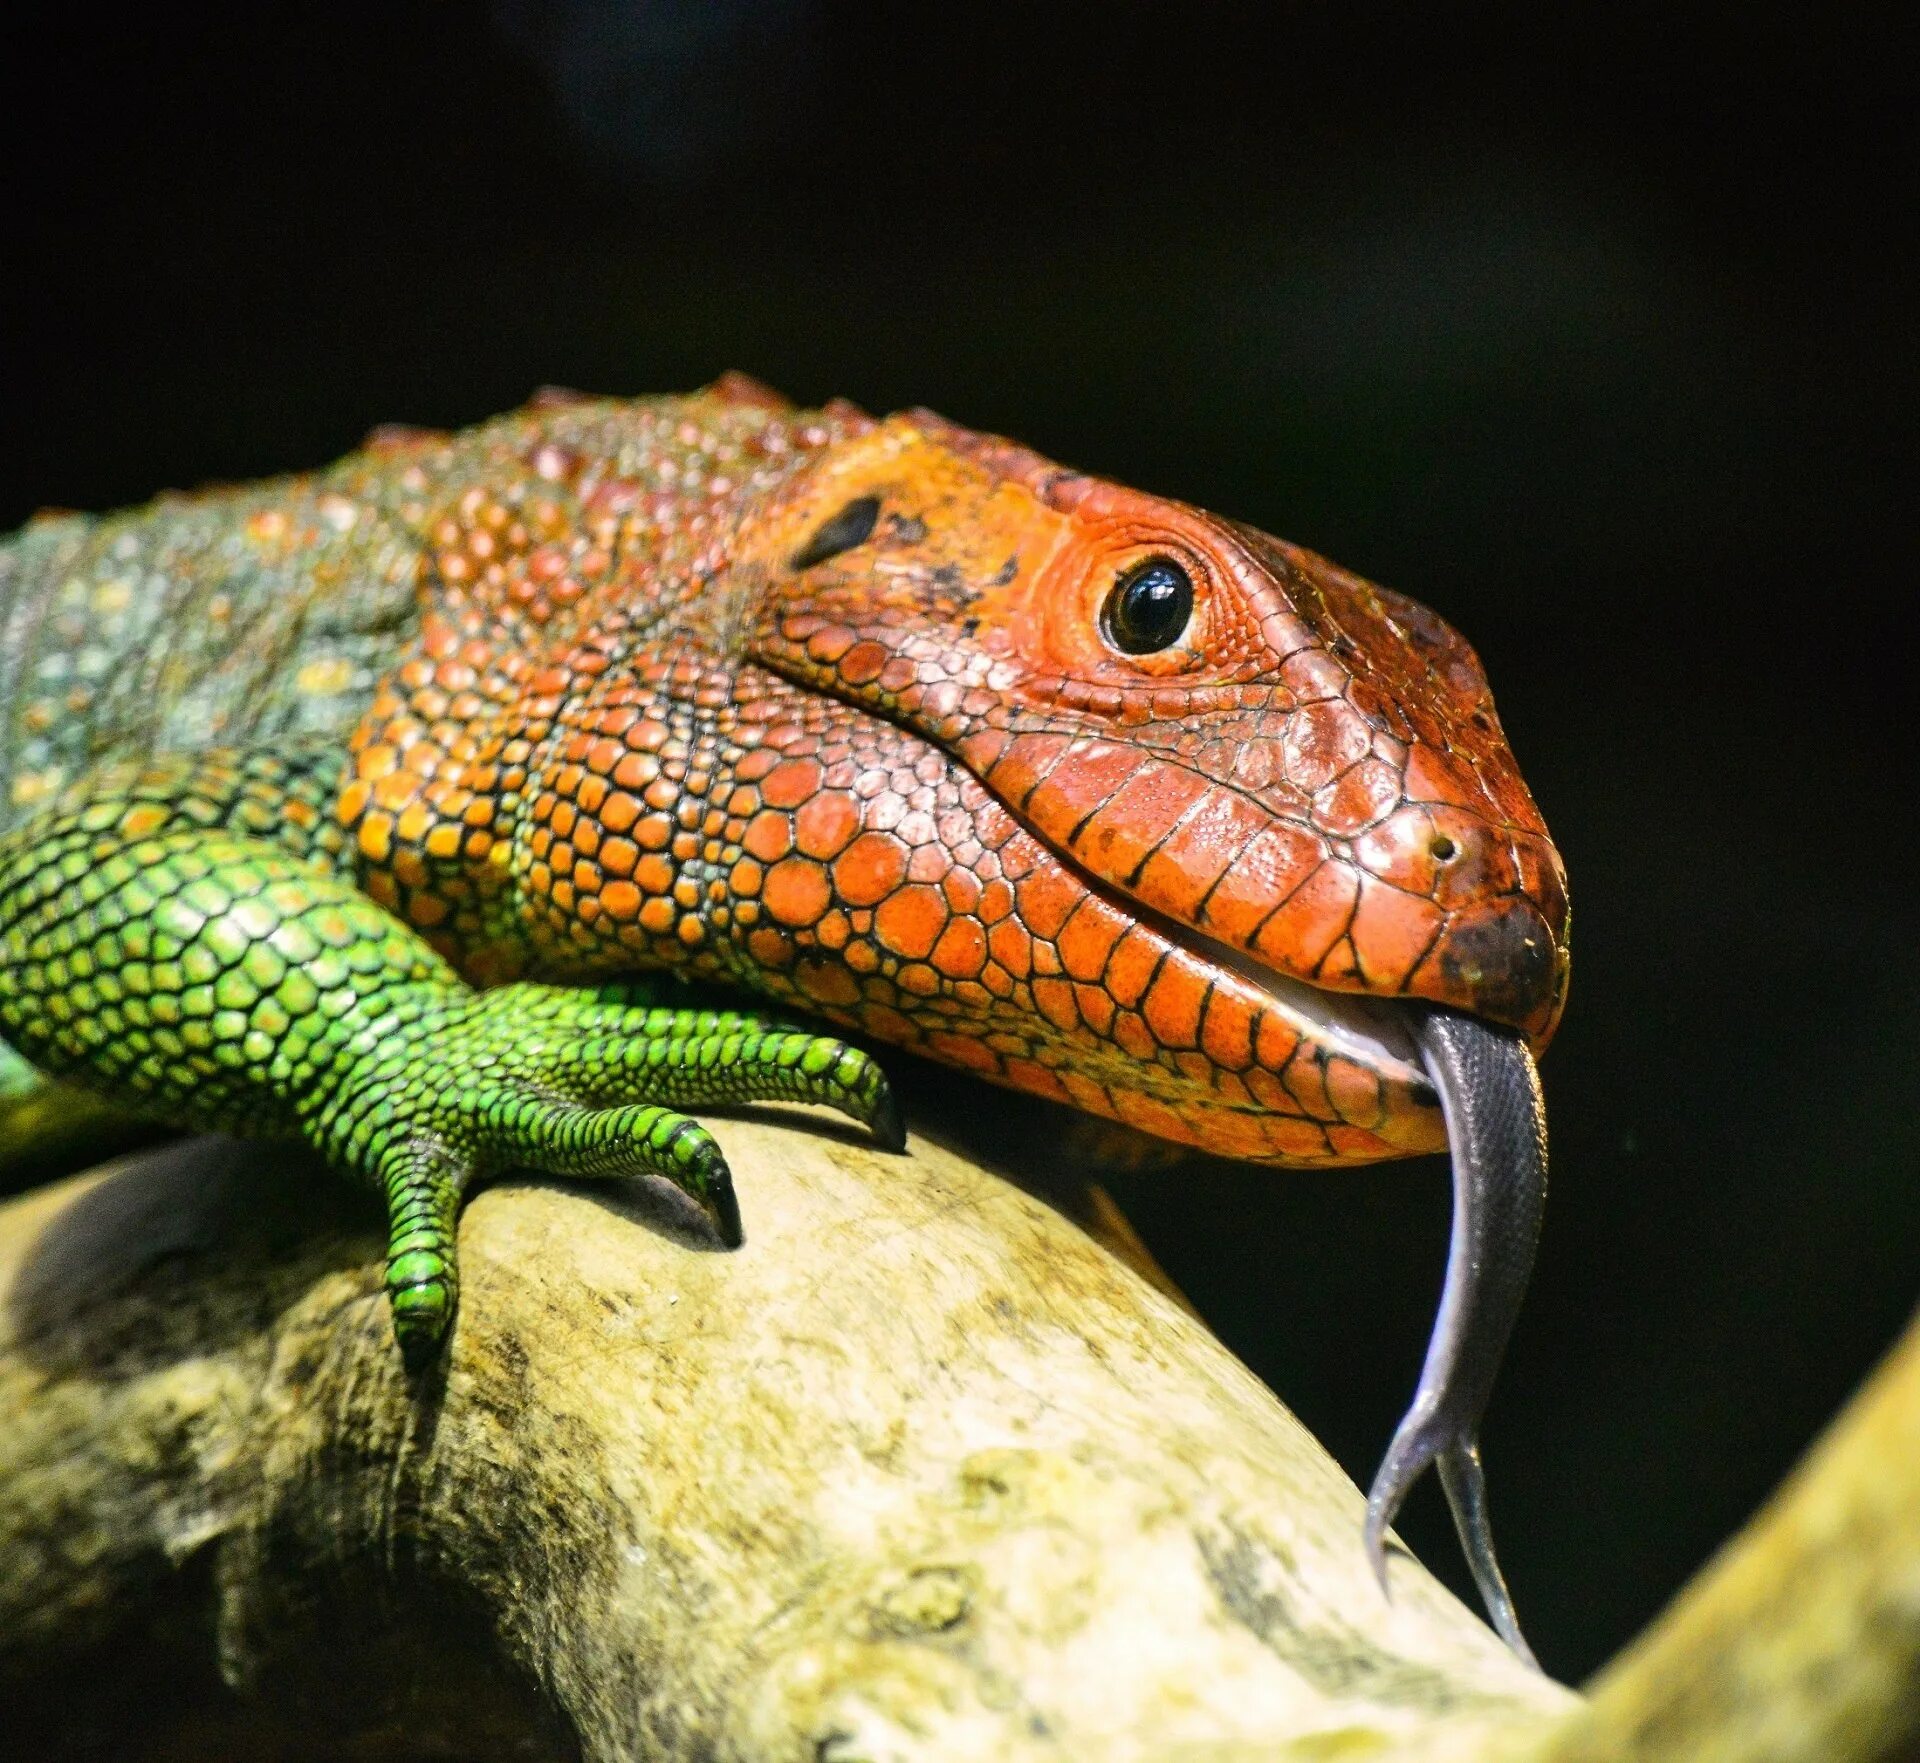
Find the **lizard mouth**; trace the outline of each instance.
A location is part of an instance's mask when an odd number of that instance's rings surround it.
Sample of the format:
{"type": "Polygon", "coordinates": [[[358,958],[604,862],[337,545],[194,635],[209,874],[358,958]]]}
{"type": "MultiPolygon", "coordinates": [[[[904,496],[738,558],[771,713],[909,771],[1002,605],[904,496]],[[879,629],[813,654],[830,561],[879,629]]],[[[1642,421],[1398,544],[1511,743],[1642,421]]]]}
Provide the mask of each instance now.
{"type": "Polygon", "coordinates": [[[1268,967],[1248,955],[1138,903],[1131,901],[1132,915],[1198,961],[1238,977],[1259,991],[1270,1007],[1300,1026],[1304,1038],[1370,1069],[1384,1080],[1406,1085],[1426,1102],[1438,1103],[1417,1049],[1406,1008],[1393,1002],[1325,989],[1268,967]]]}
{"type": "MultiPolygon", "coordinates": [[[[1298,1166],[1354,1164],[1442,1150],[1447,1143],[1439,1096],[1418,1043],[1419,1003],[1325,988],[1280,971],[1104,881],[1001,804],[1082,898],[1081,913],[1104,924],[1101,939],[1113,952],[1104,963],[1075,961],[1072,923],[1052,940],[1074,986],[1059,990],[1105,995],[1105,1016],[1067,1005],[1082,1033],[1090,1031],[1112,1051],[1062,1073],[1071,1100],[1093,1112],[1112,1115],[1141,1130],[1240,1160],[1298,1166]],[[1185,1006],[1156,1010],[1163,988],[1185,1006]]],[[[1036,987],[1035,1003],[1052,1018],[1036,987]]]]}
{"type": "Polygon", "coordinates": [[[1406,1086],[1428,1105],[1439,1104],[1416,1044],[1408,1006],[1392,1001],[1319,987],[1273,968],[1119,890],[1049,843],[1051,854],[1090,892],[1102,898],[1117,912],[1165,941],[1220,980],[1241,983],[1258,993],[1264,1004],[1294,1026],[1305,1041],[1369,1069],[1385,1082],[1406,1086]]]}

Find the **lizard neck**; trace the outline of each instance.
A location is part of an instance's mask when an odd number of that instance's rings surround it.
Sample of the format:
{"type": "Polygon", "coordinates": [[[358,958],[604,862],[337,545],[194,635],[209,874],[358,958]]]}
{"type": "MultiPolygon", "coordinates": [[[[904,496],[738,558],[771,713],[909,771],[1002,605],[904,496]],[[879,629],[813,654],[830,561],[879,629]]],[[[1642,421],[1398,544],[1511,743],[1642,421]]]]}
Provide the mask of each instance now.
{"type": "Polygon", "coordinates": [[[724,970],[714,933],[730,929],[718,863],[728,818],[714,794],[756,742],[736,733],[734,640],[745,583],[729,564],[733,536],[753,509],[833,442],[872,424],[850,405],[797,413],[745,393],[664,404],[567,403],[547,411],[509,450],[481,462],[472,482],[444,485],[423,572],[424,613],[414,646],[383,683],[356,734],[336,813],[354,837],[362,885],[481,985],[529,975],[581,978],[642,967],[724,970]]]}

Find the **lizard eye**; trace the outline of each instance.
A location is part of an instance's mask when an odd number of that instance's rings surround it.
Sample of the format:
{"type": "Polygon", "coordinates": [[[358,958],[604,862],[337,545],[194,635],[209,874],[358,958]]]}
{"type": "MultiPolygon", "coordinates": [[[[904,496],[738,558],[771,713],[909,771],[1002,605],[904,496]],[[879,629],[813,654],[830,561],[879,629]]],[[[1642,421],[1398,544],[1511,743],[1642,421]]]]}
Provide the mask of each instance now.
{"type": "Polygon", "coordinates": [[[1101,618],[1104,636],[1117,650],[1139,656],[1172,647],[1185,632],[1193,615],[1194,591],[1190,574],[1178,563],[1166,557],[1149,557],[1124,570],[1106,599],[1101,618]]]}
{"type": "Polygon", "coordinates": [[[821,526],[791,560],[793,569],[806,569],[865,542],[872,535],[881,506],[879,497],[865,496],[849,502],[821,526]]]}

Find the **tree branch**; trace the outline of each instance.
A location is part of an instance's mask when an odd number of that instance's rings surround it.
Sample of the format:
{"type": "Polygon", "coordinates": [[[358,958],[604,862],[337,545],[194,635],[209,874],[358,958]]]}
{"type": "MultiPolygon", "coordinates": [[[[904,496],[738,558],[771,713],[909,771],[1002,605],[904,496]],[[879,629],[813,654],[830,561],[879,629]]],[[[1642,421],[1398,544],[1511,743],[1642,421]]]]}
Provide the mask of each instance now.
{"type": "Polygon", "coordinates": [[[160,1650],[159,1680],[214,1660],[257,1714],[256,1755],[501,1754],[702,1759],[1468,1757],[1542,1731],[1574,1707],[1572,1697],[1518,1666],[1476,1619],[1402,1554],[1384,1601],[1359,1548],[1361,1498],[1306,1432],[1188,1313],[1050,1206],[932,1143],[901,1159],[762,1116],[720,1124],[748,1214],[748,1246],[723,1254],[665,1196],[631,1187],[506,1183],[476,1198],[462,1225],[464,1296],[447,1364],[417,1388],[407,1384],[387,1330],[373,1206],[287,1151],[200,1141],[0,1207],[0,1667],[49,1733],[77,1683],[160,1650]]]}

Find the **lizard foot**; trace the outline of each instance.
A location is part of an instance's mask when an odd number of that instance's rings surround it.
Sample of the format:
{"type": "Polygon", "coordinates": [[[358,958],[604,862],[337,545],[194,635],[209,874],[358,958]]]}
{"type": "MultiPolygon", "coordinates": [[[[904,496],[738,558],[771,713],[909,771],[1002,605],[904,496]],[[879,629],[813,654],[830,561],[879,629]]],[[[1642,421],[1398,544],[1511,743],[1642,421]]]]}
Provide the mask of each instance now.
{"type": "Polygon", "coordinates": [[[386,1282],[396,1338],[409,1367],[423,1366],[439,1351],[457,1303],[456,1215],[475,1177],[514,1168],[572,1177],[661,1176],[693,1200],[728,1247],[742,1241],[739,1209],[725,1157],[711,1135],[678,1107],[780,1100],[825,1104],[865,1124],[888,1149],[905,1145],[901,1117],[883,1076],[868,1055],[838,1040],[770,1025],[747,1013],[628,1006],[596,993],[542,985],[514,985],[483,993],[429,984],[389,998],[393,1012],[356,1065],[319,1135],[348,1162],[370,1171],[384,1190],[391,1222],[386,1282]]]}

